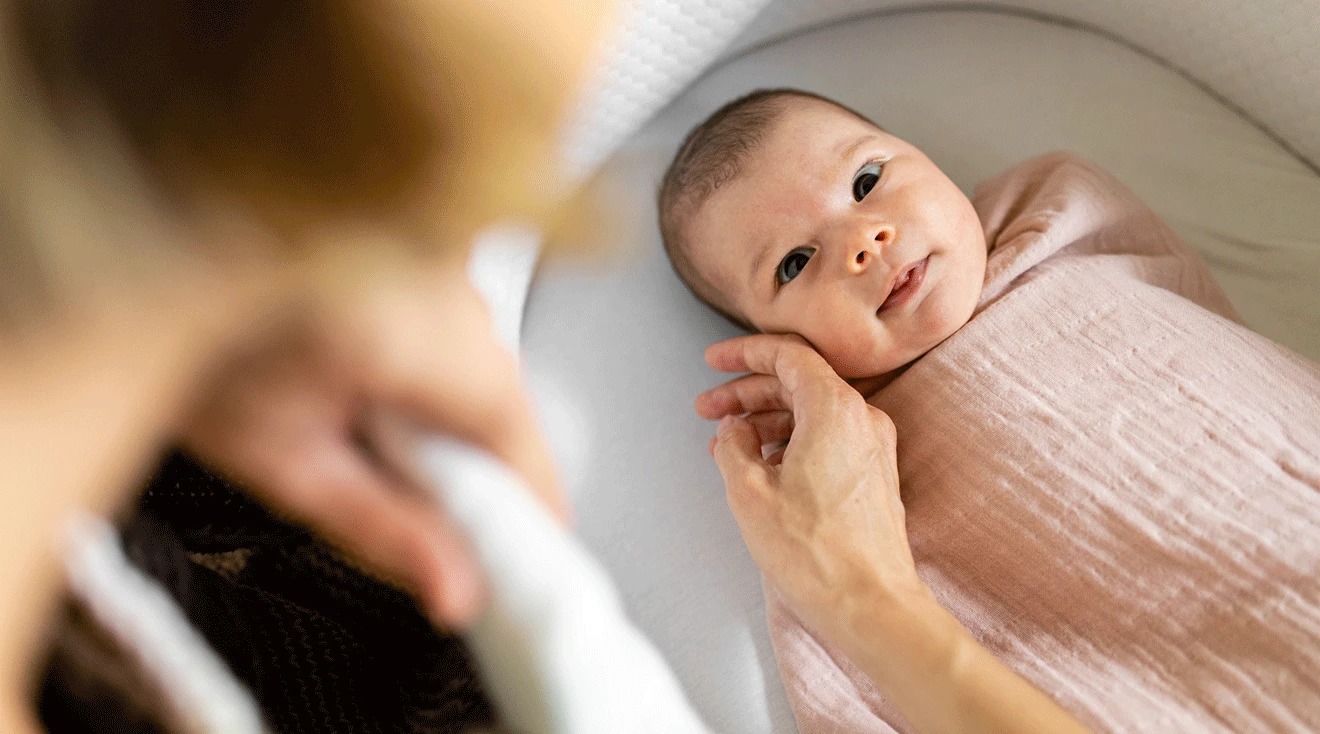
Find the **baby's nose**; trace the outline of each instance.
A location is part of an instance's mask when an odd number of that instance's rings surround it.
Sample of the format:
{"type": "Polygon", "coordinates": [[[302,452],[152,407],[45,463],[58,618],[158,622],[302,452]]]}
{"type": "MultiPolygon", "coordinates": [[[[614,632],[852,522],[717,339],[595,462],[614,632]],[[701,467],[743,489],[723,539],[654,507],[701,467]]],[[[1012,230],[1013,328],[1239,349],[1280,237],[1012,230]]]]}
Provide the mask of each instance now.
{"type": "Polygon", "coordinates": [[[851,273],[860,275],[866,271],[880,255],[882,251],[894,238],[894,230],[892,226],[886,225],[879,229],[871,239],[862,241],[860,246],[853,248],[847,261],[847,268],[851,273]]]}

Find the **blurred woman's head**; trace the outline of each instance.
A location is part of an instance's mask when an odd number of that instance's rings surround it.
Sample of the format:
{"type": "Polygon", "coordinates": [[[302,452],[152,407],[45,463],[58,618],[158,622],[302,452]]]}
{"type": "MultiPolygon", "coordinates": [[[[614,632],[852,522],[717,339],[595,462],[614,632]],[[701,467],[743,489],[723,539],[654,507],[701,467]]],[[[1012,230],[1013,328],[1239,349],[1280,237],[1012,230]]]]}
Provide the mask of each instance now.
{"type": "Polygon", "coordinates": [[[367,264],[411,252],[436,253],[459,248],[478,226],[502,217],[538,220],[558,194],[552,165],[554,133],[593,49],[604,3],[375,1],[117,0],[23,0],[7,5],[0,25],[0,321],[30,323],[110,283],[134,281],[204,260],[208,267],[323,273],[372,268],[367,264]]]}

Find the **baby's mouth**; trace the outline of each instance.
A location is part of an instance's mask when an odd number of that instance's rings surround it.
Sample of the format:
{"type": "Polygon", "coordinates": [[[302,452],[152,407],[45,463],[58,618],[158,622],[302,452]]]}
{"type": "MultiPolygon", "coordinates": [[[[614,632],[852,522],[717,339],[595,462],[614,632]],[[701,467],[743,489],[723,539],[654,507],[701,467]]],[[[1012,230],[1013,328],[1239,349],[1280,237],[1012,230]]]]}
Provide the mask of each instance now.
{"type": "Polygon", "coordinates": [[[887,297],[878,309],[877,313],[901,306],[908,302],[920,289],[924,279],[929,259],[929,255],[921,260],[906,267],[897,274],[891,283],[887,297]]]}

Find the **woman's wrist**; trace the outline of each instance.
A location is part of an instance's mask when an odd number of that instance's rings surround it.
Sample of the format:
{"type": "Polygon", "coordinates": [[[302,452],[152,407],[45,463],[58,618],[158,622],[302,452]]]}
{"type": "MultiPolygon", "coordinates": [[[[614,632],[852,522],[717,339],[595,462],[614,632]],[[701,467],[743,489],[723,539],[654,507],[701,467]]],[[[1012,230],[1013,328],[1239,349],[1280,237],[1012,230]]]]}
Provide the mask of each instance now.
{"type": "Polygon", "coordinates": [[[880,688],[887,691],[902,686],[917,674],[926,680],[952,677],[963,643],[971,638],[960,623],[936,601],[928,587],[919,581],[896,588],[873,586],[870,593],[860,594],[844,601],[839,608],[841,628],[836,639],[849,657],[863,667],[880,688]]]}
{"type": "Polygon", "coordinates": [[[845,621],[841,636],[832,638],[918,732],[1018,731],[1023,732],[1079,733],[1086,731],[1066,711],[991,655],[923,585],[905,593],[873,595],[871,605],[859,604],[845,621]]]}
{"type": "Polygon", "coordinates": [[[841,606],[843,628],[838,636],[832,638],[896,708],[920,731],[959,731],[955,709],[959,709],[967,658],[980,647],[957,619],[940,605],[929,588],[918,580],[901,587],[874,585],[870,594],[860,595],[841,606]]]}

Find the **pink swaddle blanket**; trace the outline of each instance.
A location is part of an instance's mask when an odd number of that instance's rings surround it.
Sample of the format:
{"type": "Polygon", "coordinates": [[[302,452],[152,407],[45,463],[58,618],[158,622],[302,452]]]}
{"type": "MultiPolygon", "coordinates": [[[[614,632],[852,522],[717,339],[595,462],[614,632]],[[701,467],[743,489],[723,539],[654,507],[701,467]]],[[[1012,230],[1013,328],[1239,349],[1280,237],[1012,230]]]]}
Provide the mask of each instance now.
{"type": "MultiPolygon", "coordinates": [[[[939,599],[989,650],[1097,731],[1308,731],[1320,728],[1320,367],[1244,328],[1200,259],[1118,181],[1088,162],[1057,153],[1027,162],[980,186],[974,199],[991,245],[984,295],[974,319],[872,399],[899,427],[899,464],[909,532],[919,571],[939,599]]],[[[773,590],[767,590],[769,624],[784,682],[802,734],[909,731],[908,727],[860,672],[804,626],[773,590]]]]}

